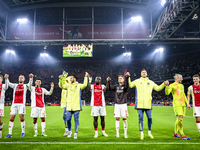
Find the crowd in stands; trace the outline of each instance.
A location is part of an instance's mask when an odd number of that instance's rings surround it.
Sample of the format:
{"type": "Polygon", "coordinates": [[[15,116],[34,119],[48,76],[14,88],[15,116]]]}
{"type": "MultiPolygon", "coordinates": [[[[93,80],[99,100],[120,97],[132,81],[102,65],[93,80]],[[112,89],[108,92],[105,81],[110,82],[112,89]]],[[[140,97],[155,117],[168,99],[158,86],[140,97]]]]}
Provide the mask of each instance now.
{"type": "MultiPolygon", "coordinates": [[[[23,61],[19,62],[15,64],[2,62],[0,65],[0,74],[4,75],[5,73],[9,74],[9,78],[10,82],[14,83],[18,83],[18,76],[21,74],[25,75],[26,79],[25,83],[28,83],[28,74],[33,73],[36,79],[38,77],[42,79],[42,87],[43,87],[49,90],[50,88],[50,82],[55,82],[55,88],[52,96],[46,96],[45,102],[60,104],[61,94],[61,90],[58,86],[58,77],[64,70],[70,74],[68,75],[75,74],[78,76],[78,81],[83,82],[84,75],[86,70],[93,78],[93,83],[96,76],[101,76],[103,85],[106,85],[106,79],[108,76],[111,77],[111,84],[118,84],[118,75],[120,74],[124,75],[125,71],[129,71],[131,75],[131,80],[135,79],[140,78],[140,73],[143,68],[147,70],[149,78],[154,81],[158,84],[161,84],[164,80],[173,79],[174,74],[178,73],[182,74],[185,79],[188,78],[184,82],[185,88],[185,92],[187,92],[187,88],[192,82],[191,76],[195,74],[200,74],[200,53],[195,53],[197,54],[188,56],[188,54],[167,57],[164,61],[140,60],[133,61],[130,63],[126,63],[120,62],[116,63],[112,62],[58,62],[54,65],[40,65],[35,62],[23,61]]],[[[166,96],[163,89],[161,92],[153,92],[153,103],[172,102],[172,96],[166,96]]],[[[135,89],[129,89],[127,98],[129,104],[134,103],[135,99],[135,89]]],[[[86,89],[82,91],[82,100],[85,100],[86,104],[89,104],[91,95],[86,89]]],[[[106,95],[106,103],[111,104],[114,100],[114,92],[109,91],[106,95]]],[[[10,87],[6,93],[6,102],[12,102],[12,90],[10,87]]],[[[28,92],[27,99],[27,103],[30,103],[30,92],[28,92]]],[[[170,80],[171,84],[174,80],[170,80]]]]}

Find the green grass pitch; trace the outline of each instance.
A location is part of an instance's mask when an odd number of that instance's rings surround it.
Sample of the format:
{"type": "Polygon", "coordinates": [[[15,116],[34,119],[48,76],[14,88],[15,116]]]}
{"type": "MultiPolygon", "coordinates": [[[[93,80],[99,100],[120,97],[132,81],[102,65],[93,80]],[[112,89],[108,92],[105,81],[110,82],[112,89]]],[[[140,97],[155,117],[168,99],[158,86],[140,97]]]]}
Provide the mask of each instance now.
{"type": "MultiPolygon", "coordinates": [[[[105,137],[101,136],[101,132],[100,119],[99,120],[99,129],[98,127],[99,134],[99,138],[94,138],[93,117],[90,116],[91,111],[91,107],[87,106],[83,107],[83,111],[81,111],[80,116],[80,124],[79,128],[78,139],[74,140],[72,136],[72,138],[63,137],[64,130],[64,123],[62,117],[63,110],[59,107],[53,106],[46,107],[47,116],[46,121],[46,134],[49,136],[45,137],[41,136],[41,120],[38,120],[38,129],[39,137],[33,137],[34,133],[32,122],[33,122],[32,118],[30,117],[31,107],[27,105],[26,110],[25,120],[26,124],[26,136],[20,139],[21,130],[21,126],[18,114],[14,122],[13,137],[9,139],[0,138],[0,150],[17,149],[21,150],[24,149],[36,150],[37,149],[78,149],[76,150],[85,149],[149,149],[153,150],[166,149],[185,149],[189,150],[194,149],[200,149],[200,134],[197,129],[195,120],[192,116],[192,110],[187,110],[186,115],[183,120],[184,131],[187,136],[191,138],[191,140],[187,141],[176,138],[173,137],[174,126],[176,118],[174,115],[172,107],[162,106],[154,106],[152,112],[153,123],[152,128],[152,134],[154,135],[154,139],[150,139],[147,134],[148,130],[147,125],[147,119],[145,114],[144,119],[144,131],[145,137],[144,141],[139,140],[140,134],[138,124],[138,116],[136,111],[133,106],[129,106],[128,109],[129,114],[128,121],[128,139],[123,139],[123,122],[121,118],[120,123],[120,138],[115,138],[115,118],[113,117],[114,107],[112,106],[106,106],[107,111],[106,122],[106,126],[105,130],[109,137],[105,137]],[[15,142],[28,142],[26,143],[17,143],[15,142]],[[36,144],[35,142],[42,142],[36,144]],[[74,143],[69,143],[67,142],[72,142],[74,143]],[[74,142],[78,142],[77,144],[74,142]],[[9,142],[11,143],[4,143],[9,142]]],[[[8,130],[9,118],[10,107],[6,106],[5,109],[5,115],[3,118],[4,125],[3,128],[3,138],[8,134],[8,130]]],[[[72,131],[74,134],[74,121],[72,118],[72,131]]]]}

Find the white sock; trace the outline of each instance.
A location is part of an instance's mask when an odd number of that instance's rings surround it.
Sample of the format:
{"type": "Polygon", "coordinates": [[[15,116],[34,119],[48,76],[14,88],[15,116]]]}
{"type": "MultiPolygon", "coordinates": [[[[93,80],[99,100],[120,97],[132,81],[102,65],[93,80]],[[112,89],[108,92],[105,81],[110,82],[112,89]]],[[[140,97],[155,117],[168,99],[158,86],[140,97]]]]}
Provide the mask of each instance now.
{"type": "Polygon", "coordinates": [[[33,125],[35,133],[37,132],[37,121],[34,125],[34,122],[33,125]]]}
{"type": "Polygon", "coordinates": [[[127,134],[127,129],[128,125],[127,120],[124,120],[123,118],[124,126],[124,134],[127,134]]]}
{"type": "Polygon", "coordinates": [[[116,131],[118,134],[119,130],[119,121],[121,120],[116,120],[116,124],[115,122],[116,127],[116,131]]]}
{"type": "Polygon", "coordinates": [[[24,121],[22,122],[21,123],[22,133],[25,133],[25,121],[24,121]]]}
{"type": "Polygon", "coordinates": [[[12,135],[12,130],[14,125],[14,121],[10,121],[9,124],[9,134],[12,135]]]}
{"type": "Polygon", "coordinates": [[[200,132],[200,122],[198,122],[196,123],[198,131],[200,132]]]}
{"type": "Polygon", "coordinates": [[[46,122],[41,122],[42,130],[42,132],[45,132],[46,124],[46,122]]]}
{"type": "Polygon", "coordinates": [[[95,131],[95,134],[98,134],[98,131],[95,131]]]}
{"type": "Polygon", "coordinates": [[[148,134],[152,133],[150,132],[152,131],[148,131],[148,134]]]}
{"type": "Polygon", "coordinates": [[[144,135],[143,131],[140,131],[142,135],[143,133],[144,135]]]}
{"type": "Polygon", "coordinates": [[[68,128],[65,128],[65,132],[68,132],[69,131],[68,128]]]}

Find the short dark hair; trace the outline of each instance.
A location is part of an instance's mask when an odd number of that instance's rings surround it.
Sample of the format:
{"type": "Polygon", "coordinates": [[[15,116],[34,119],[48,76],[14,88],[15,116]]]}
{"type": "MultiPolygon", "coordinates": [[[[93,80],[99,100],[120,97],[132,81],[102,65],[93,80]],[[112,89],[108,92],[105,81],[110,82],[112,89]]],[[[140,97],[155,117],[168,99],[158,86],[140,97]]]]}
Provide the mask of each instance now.
{"type": "Polygon", "coordinates": [[[199,78],[199,76],[200,75],[196,74],[192,76],[194,77],[192,78],[197,77],[199,78]]]}
{"type": "Polygon", "coordinates": [[[25,76],[22,74],[18,75],[21,76],[23,76],[25,80],[25,76]]]}
{"type": "Polygon", "coordinates": [[[3,77],[4,76],[0,75],[0,76],[3,80],[3,77]]]}
{"type": "Polygon", "coordinates": [[[75,80],[78,80],[78,77],[74,74],[70,75],[72,76],[77,79],[75,80]]]}
{"type": "Polygon", "coordinates": [[[124,76],[122,75],[118,75],[118,78],[121,77],[124,79],[124,76]]]}
{"type": "Polygon", "coordinates": [[[141,72],[144,71],[148,72],[145,70],[147,69],[142,69],[141,72]]]}
{"type": "Polygon", "coordinates": [[[40,80],[41,82],[41,78],[37,78],[36,80],[40,80]]]}

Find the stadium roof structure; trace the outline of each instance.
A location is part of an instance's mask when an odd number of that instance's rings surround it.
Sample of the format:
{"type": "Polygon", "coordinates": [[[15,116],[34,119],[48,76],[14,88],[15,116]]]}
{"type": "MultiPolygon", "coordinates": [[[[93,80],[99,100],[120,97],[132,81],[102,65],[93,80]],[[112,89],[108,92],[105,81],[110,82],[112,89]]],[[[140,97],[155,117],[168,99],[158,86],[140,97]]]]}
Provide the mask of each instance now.
{"type": "Polygon", "coordinates": [[[199,10],[199,0],[168,0],[163,7],[159,4],[161,0],[97,0],[94,1],[90,0],[0,0],[0,45],[21,45],[19,46],[28,45],[61,45],[67,42],[92,42],[96,45],[101,45],[114,44],[118,45],[123,44],[178,44],[195,43],[199,43],[200,37],[199,39],[200,34],[199,19],[195,20],[192,20],[193,15],[199,10]],[[19,16],[23,16],[27,17],[32,21],[32,25],[35,29],[35,26],[54,26],[58,25],[65,26],[70,25],[74,26],[85,25],[90,25],[92,29],[92,37],[89,39],[65,39],[63,30],[63,39],[36,39],[34,38],[30,40],[13,40],[9,38],[12,21],[19,16]],[[141,14],[144,19],[145,24],[148,24],[149,28],[148,35],[146,38],[127,39],[123,37],[119,39],[94,39],[94,25],[120,25],[122,34],[124,29],[124,25],[127,24],[126,20],[137,14],[141,14]]]}

